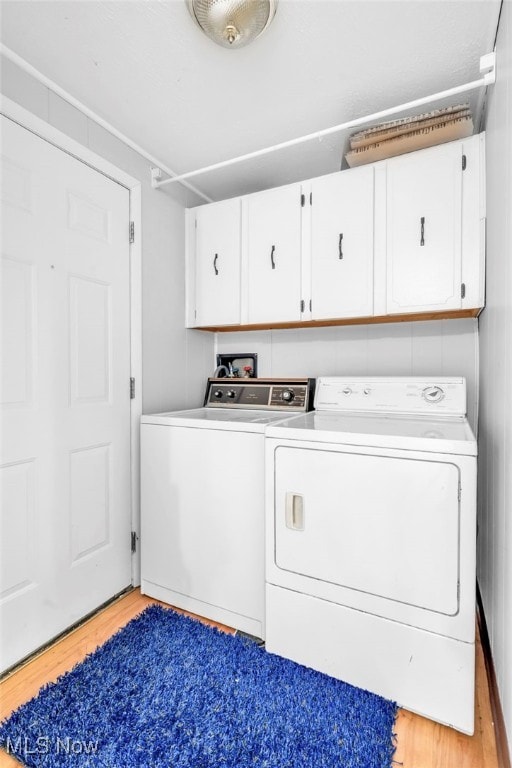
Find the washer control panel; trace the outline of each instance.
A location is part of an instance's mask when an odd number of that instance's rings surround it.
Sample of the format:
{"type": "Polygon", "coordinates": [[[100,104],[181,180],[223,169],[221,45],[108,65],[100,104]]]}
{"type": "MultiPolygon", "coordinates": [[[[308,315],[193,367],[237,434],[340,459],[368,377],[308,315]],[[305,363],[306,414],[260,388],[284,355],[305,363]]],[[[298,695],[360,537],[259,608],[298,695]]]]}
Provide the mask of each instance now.
{"type": "Polygon", "coordinates": [[[352,377],[323,377],[318,379],[315,400],[315,410],[326,410],[402,413],[407,414],[434,414],[454,416],[464,416],[466,412],[466,383],[464,378],[441,377],[430,379],[407,377],[370,377],[365,379],[352,377]]]}
{"type": "Polygon", "coordinates": [[[214,407],[271,410],[284,410],[296,412],[310,411],[313,407],[314,379],[273,380],[253,379],[209,379],[204,403],[206,407],[214,407]]]}

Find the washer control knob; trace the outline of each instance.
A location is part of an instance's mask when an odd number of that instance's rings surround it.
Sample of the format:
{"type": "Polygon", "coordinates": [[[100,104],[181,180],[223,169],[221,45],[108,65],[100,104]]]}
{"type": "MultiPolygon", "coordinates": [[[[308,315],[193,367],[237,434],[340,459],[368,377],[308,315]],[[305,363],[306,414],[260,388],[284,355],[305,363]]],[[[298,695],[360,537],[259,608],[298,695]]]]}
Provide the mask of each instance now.
{"type": "Polygon", "coordinates": [[[227,395],[228,398],[233,399],[235,398],[236,394],[235,390],[231,389],[232,390],[228,390],[227,395]]]}
{"type": "Polygon", "coordinates": [[[363,392],[365,396],[366,395],[369,395],[371,393],[371,389],[369,388],[364,388],[363,392]]]}
{"type": "Polygon", "coordinates": [[[221,399],[223,395],[223,394],[222,390],[216,389],[213,394],[216,399],[221,399]]]}
{"type": "Polygon", "coordinates": [[[282,393],[281,397],[283,401],[287,402],[289,403],[293,401],[295,397],[295,394],[293,390],[289,389],[285,389],[282,393]]]}
{"type": "Polygon", "coordinates": [[[431,386],[427,387],[423,390],[422,395],[425,401],[429,403],[437,403],[443,400],[445,396],[445,394],[442,388],[436,385],[431,386]]]}
{"type": "Polygon", "coordinates": [[[343,394],[347,396],[352,394],[352,389],[348,387],[345,387],[343,390],[343,394]]]}

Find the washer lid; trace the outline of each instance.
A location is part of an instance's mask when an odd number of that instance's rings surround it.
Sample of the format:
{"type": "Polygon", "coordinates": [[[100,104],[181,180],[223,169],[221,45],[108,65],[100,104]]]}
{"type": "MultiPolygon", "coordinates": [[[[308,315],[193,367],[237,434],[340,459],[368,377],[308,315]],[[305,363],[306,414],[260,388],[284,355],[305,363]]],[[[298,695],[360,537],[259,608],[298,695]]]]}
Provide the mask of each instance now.
{"type": "Polygon", "coordinates": [[[466,418],[458,417],[433,418],[421,416],[370,414],[330,411],[314,411],[309,413],[289,418],[280,424],[269,426],[266,431],[267,437],[306,441],[389,448],[469,455],[477,455],[477,443],[466,418]]]}
{"type": "Polygon", "coordinates": [[[141,416],[141,424],[149,424],[167,426],[174,426],[241,431],[264,432],[267,425],[280,422],[290,417],[290,413],[285,413],[278,411],[239,410],[227,408],[219,408],[213,409],[204,407],[204,408],[145,415],[141,416]]]}

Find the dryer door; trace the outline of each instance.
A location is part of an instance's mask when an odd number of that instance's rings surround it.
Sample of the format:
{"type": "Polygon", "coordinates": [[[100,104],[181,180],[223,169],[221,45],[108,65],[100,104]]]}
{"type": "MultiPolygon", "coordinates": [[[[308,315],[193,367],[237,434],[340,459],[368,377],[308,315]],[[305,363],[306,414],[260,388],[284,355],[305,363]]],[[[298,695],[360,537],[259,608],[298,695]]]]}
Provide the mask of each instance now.
{"type": "Polygon", "coordinates": [[[341,593],[351,590],[451,616],[458,612],[459,548],[459,467],[448,462],[389,456],[349,453],[336,450],[280,446],[275,450],[274,563],[281,570],[308,577],[308,593],[321,595],[322,582],[336,585],[341,593]]]}

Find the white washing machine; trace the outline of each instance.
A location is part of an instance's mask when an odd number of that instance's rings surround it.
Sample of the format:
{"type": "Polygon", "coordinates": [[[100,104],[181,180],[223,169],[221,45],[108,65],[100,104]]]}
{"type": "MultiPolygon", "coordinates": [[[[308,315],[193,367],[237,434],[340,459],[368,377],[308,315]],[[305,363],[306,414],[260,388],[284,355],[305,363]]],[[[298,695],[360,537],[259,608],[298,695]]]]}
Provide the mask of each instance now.
{"type": "Polygon", "coordinates": [[[475,562],[477,445],[466,418],[466,382],[459,378],[318,378],[314,411],[268,427],[266,435],[266,649],[398,702],[403,707],[467,733],[474,732],[475,562]]]}
{"type": "Polygon", "coordinates": [[[141,592],[175,606],[228,625],[258,637],[264,637],[264,433],[266,427],[312,407],[313,381],[306,379],[273,380],[209,379],[204,408],[143,416],[141,423],[141,592]]]}

